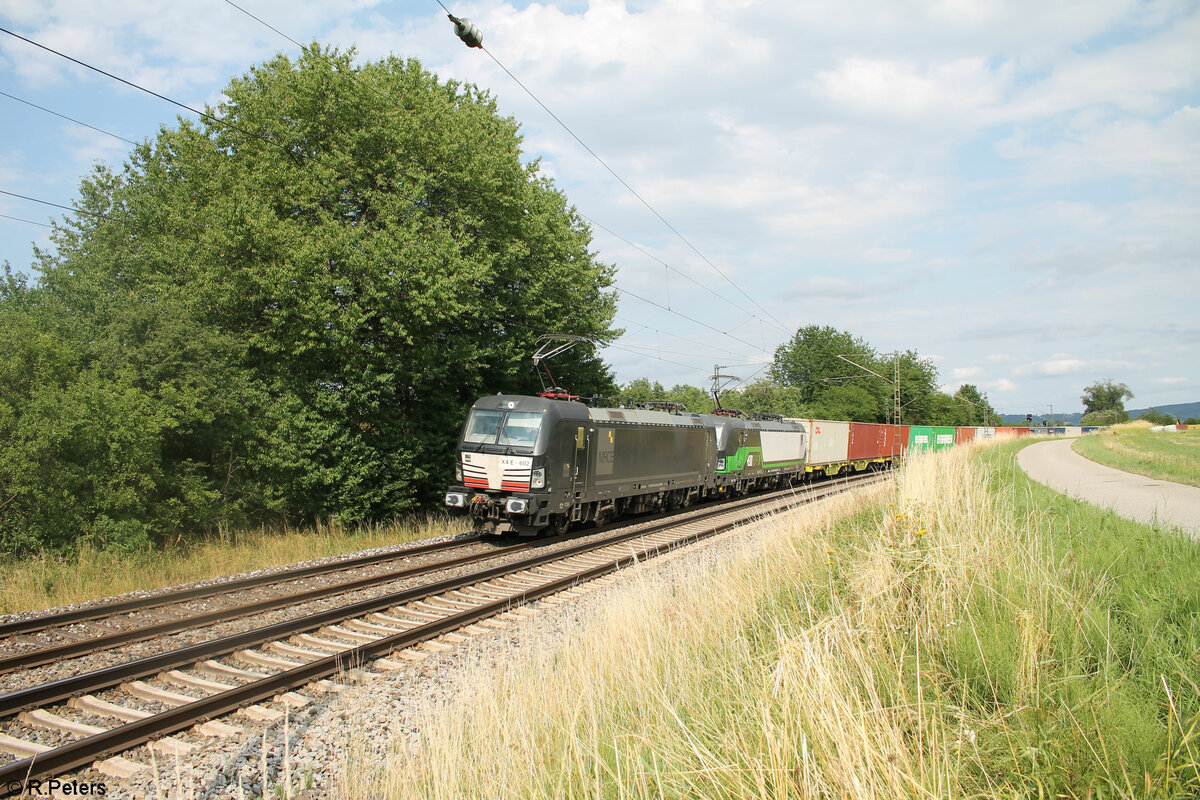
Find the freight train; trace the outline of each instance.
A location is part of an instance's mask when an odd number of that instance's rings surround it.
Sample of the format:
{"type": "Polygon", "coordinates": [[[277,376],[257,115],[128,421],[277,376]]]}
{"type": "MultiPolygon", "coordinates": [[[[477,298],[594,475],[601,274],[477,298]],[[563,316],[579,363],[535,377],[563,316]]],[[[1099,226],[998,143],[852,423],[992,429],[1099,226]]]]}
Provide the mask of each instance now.
{"type": "Polygon", "coordinates": [[[704,500],[787,486],[821,477],[888,468],[909,452],[944,449],[974,439],[1031,432],[1029,428],[982,428],[891,425],[810,419],[786,419],[777,415],[748,415],[721,410],[712,414],[695,414],[668,403],[655,408],[593,407],[572,399],[502,394],[482,398],[473,405],[464,425],[456,453],[456,483],[446,491],[445,503],[452,516],[471,516],[477,529],[486,533],[515,533],[524,536],[563,532],[576,523],[603,523],[626,514],[677,509],[704,500]]]}

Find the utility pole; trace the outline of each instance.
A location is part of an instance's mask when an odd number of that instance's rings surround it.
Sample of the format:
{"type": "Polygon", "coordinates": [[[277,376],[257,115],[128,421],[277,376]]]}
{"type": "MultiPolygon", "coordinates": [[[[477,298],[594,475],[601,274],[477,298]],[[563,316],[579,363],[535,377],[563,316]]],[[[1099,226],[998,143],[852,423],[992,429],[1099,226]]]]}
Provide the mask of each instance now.
{"type": "Polygon", "coordinates": [[[900,381],[900,367],[899,350],[881,355],[886,356],[892,356],[894,360],[894,378],[890,379],[867,367],[852,360],[849,356],[862,357],[870,354],[859,354],[837,355],[838,358],[859,368],[883,380],[893,387],[893,422],[897,425],[901,425],[901,415],[902,411],[900,381]]]}

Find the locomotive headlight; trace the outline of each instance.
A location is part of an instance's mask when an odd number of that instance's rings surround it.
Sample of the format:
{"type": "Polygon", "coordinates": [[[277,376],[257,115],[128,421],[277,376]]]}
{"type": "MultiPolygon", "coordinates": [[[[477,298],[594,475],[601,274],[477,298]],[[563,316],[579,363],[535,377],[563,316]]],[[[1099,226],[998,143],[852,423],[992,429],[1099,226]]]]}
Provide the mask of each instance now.
{"type": "Polygon", "coordinates": [[[545,466],[531,470],[531,488],[536,489],[540,489],[545,487],[545,466]]]}
{"type": "Polygon", "coordinates": [[[451,492],[446,494],[444,503],[449,507],[461,508],[466,506],[467,502],[466,494],[451,492]]]}
{"type": "Polygon", "coordinates": [[[724,471],[726,468],[726,460],[723,456],[717,459],[717,463],[716,467],[717,471],[724,471]]]}
{"type": "Polygon", "coordinates": [[[455,469],[455,481],[462,484],[463,478],[462,466],[460,462],[456,462],[455,469]]]}
{"type": "Polygon", "coordinates": [[[526,499],[518,498],[511,498],[507,500],[506,509],[509,514],[524,514],[528,508],[528,502],[526,499]]]}

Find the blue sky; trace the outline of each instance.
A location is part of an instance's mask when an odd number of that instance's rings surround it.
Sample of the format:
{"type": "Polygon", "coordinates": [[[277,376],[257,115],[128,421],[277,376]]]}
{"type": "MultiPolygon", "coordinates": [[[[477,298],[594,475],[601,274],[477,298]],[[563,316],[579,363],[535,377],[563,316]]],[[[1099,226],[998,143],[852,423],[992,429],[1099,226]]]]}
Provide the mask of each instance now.
{"type": "MultiPolygon", "coordinates": [[[[1129,384],[1134,408],[1200,400],[1200,9],[1192,0],[1047,2],[967,0],[767,3],[738,0],[643,2],[445,3],[483,28],[486,47],[686,238],[678,238],[533,102],[486,54],[461,45],[436,1],[319,3],[246,0],[237,4],[295,39],[357,48],[361,58],[415,57],[437,74],[487,87],[522,125],[526,148],[584,215],[617,234],[596,230],[595,251],[619,269],[621,341],[604,353],[622,382],[637,377],[702,385],[716,363],[749,378],[799,325],[818,324],[850,330],[883,351],[912,348],[933,359],[948,390],[973,382],[1005,413],[1075,412],[1083,386],[1106,377],[1129,384]]],[[[0,25],[194,107],[217,103],[229,78],[294,45],[223,1],[0,0],[0,25]]],[[[136,142],[177,121],[178,109],[0,33],[0,90],[136,142]]],[[[129,144],[0,96],[0,189],[69,206],[92,163],[121,164],[129,144]]],[[[28,272],[34,244],[46,245],[46,228],[0,217],[0,259],[28,272]]],[[[59,210],[0,194],[0,214],[44,223],[59,210]]]]}

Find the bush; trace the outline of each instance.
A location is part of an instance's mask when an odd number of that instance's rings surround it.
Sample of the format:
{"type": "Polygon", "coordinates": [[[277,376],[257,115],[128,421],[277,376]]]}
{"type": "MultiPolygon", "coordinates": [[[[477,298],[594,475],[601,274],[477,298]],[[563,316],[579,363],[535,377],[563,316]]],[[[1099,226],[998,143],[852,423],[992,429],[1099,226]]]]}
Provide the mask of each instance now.
{"type": "Polygon", "coordinates": [[[1139,418],[1150,422],[1155,425],[1171,425],[1175,424],[1175,418],[1152,408],[1139,417],[1139,418]]]}

